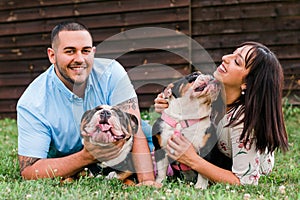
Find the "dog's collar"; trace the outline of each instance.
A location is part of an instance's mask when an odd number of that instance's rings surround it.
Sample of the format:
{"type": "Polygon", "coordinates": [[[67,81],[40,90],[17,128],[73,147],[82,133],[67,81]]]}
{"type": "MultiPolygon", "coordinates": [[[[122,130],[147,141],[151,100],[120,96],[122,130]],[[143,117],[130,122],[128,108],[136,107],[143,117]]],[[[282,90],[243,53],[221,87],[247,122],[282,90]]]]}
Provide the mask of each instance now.
{"type": "Polygon", "coordinates": [[[177,170],[178,171],[187,171],[192,169],[192,168],[184,164],[180,163],[176,164],[173,164],[171,165],[173,169],[177,170]]]}
{"type": "Polygon", "coordinates": [[[178,121],[173,118],[167,114],[163,111],[161,117],[162,121],[163,120],[169,125],[174,128],[176,128],[176,125],[179,124],[180,124],[182,128],[186,128],[191,126],[206,118],[207,116],[202,118],[196,119],[191,119],[178,121]]]}
{"type": "MultiPolygon", "coordinates": [[[[169,125],[174,128],[176,128],[176,125],[179,124],[180,124],[182,128],[186,128],[191,126],[202,120],[206,118],[208,116],[201,118],[197,119],[193,119],[177,121],[173,118],[167,114],[163,111],[161,117],[162,121],[163,120],[169,125]]],[[[192,169],[190,167],[185,165],[181,163],[177,164],[173,164],[172,167],[178,171],[187,171],[192,169]]],[[[181,134],[179,130],[175,129],[174,132],[175,135],[179,135],[181,134]]]]}

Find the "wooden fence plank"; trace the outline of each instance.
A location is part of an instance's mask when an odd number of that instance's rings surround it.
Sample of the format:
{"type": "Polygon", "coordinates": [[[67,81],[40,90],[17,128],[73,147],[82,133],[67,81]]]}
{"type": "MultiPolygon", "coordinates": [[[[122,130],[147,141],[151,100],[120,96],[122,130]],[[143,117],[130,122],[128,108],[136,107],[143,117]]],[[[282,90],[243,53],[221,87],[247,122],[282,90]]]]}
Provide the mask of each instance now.
{"type": "Polygon", "coordinates": [[[221,34],[217,34],[211,35],[213,34],[205,35],[196,35],[192,38],[196,41],[206,49],[212,49],[216,48],[220,49],[225,48],[232,48],[241,43],[247,41],[262,41],[265,45],[269,46],[270,45],[293,45],[299,43],[299,30],[283,31],[279,30],[281,31],[276,31],[275,35],[273,31],[254,32],[250,34],[248,33],[235,33],[223,35],[221,34]],[[269,36],[272,35],[272,37],[269,36]],[[222,40],[219,39],[222,38],[222,40]]]}
{"type": "Polygon", "coordinates": [[[25,84],[24,86],[5,87],[0,87],[0,100],[6,100],[10,99],[8,100],[18,99],[25,90],[26,88],[25,84]]]}
{"type": "MultiPolygon", "coordinates": [[[[122,26],[135,25],[140,25],[162,23],[178,21],[188,21],[188,8],[178,8],[172,9],[154,10],[139,12],[120,13],[103,15],[85,16],[80,17],[78,20],[84,24],[91,29],[96,28],[118,27],[122,26]]],[[[20,22],[21,23],[2,23],[0,31],[0,36],[5,36],[9,35],[13,33],[16,35],[21,34],[33,34],[39,32],[45,33],[49,33],[53,27],[57,24],[62,21],[76,19],[73,15],[68,18],[48,20],[43,18],[40,20],[20,22]]]]}
{"type": "MultiPolygon", "coordinates": [[[[50,31],[46,33],[25,34],[23,35],[16,35],[10,34],[12,35],[4,36],[0,37],[0,48],[8,48],[31,47],[46,47],[50,46],[50,31]]],[[[97,45],[106,39],[110,38],[115,35],[119,34],[124,31],[136,28],[140,28],[140,26],[131,26],[129,27],[120,27],[98,28],[90,29],[94,40],[94,44],[97,45]]],[[[155,26],[157,27],[169,29],[176,31],[179,31],[184,34],[189,35],[189,30],[188,23],[185,21],[182,22],[180,20],[179,22],[171,23],[156,24],[155,26]]],[[[158,32],[157,33],[153,32],[153,37],[164,37],[169,36],[162,33],[158,32]]],[[[135,35],[137,40],[137,38],[143,38],[143,35],[135,35]]],[[[146,25],[142,27],[147,27],[146,25]]]]}
{"type": "Polygon", "coordinates": [[[29,85],[32,81],[34,79],[40,74],[38,73],[34,73],[36,74],[18,74],[20,75],[13,74],[1,75],[0,73],[0,83],[1,87],[14,86],[20,86],[29,85]]]}
{"type": "Polygon", "coordinates": [[[299,16],[300,12],[300,6],[299,2],[293,1],[295,2],[286,2],[283,7],[282,2],[270,1],[269,2],[258,4],[237,4],[230,6],[226,6],[223,4],[217,7],[194,7],[192,15],[193,21],[212,21],[221,20],[244,19],[256,19],[263,18],[267,17],[268,18],[272,17],[273,18],[289,16],[299,16]]]}
{"type": "Polygon", "coordinates": [[[17,104],[17,101],[15,100],[2,100],[0,101],[0,105],[1,115],[3,114],[1,113],[7,113],[14,112],[17,104]]]}
{"type": "Polygon", "coordinates": [[[0,61],[0,74],[10,74],[29,73],[40,73],[46,70],[50,65],[50,63],[48,59],[30,59],[32,60],[27,61],[29,60],[4,61],[0,61]]]}
{"type": "Polygon", "coordinates": [[[2,0],[0,3],[0,11],[3,10],[29,10],[34,8],[39,9],[46,7],[52,8],[53,12],[58,8],[63,8],[67,11],[71,5],[78,10],[78,14],[82,15],[89,14],[98,14],[100,13],[105,14],[115,12],[120,12],[140,10],[161,9],[161,8],[176,7],[189,6],[189,1],[185,0],[168,1],[156,0],[149,1],[133,0],[120,1],[112,0],[108,1],[90,0],[82,0],[78,1],[70,0],[62,0],[40,1],[34,1],[12,0],[2,0]]]}
{"type": "Polygon", "coordinates": [[[232,0],[225,0],[227,1],[221,0],[216,0],[210,1],[212,0],[207,0],[195,1],[196,0],[192,1],[192,7],[198,7],[196,6],[206,7],[223,6],[233,6],[239,4],[254,4],[259,5],[261,3],[265,3],[265,2],[269,3],[274,2],[282,2],[282,0],[238,0],[240,1],[232,0]]]}
{"type": "Polygon", "coordinates": [[[53,7],[53,5],[49,6],[41,5],[37,7],[25,8],[21,8],[13,11],[11,10],[0,11],[0,22],[16,22],[34,20],[42,18],[45,19],[50,19],[67,17],[74,16],[101,15],[106,14],[117,13],[145,11],[169,8],[175,8],[186,7],[188,1],[184,0],[180,0],[173,3],[169,1],[159,1],[161,0],[146,1],[142,4],[140,0],[131,0],[127,1],[102,1],[72,4],[65,4],[58,6],[53,7]]]}
{"type": "MultiPolygon", "coordinates": [[[[13,10],[17,9],[34,7],[47,6],[56,6],[68,4],[74,4],[74,0],[59,0],[44,1],[42,0],[36,1],[12,0],[1,0],[0,3],[0,10],[13,10]]],[[[95,2],[95,0],[81,0],[77,2],[87,3],[90,2],[95,2]]]]}
{"type": "Polygon", "coordinates": [[[147,35],[137,34],[130,36],[134,38],[120,38],[109,41],[110,46],[96,56],[116,58],[123,65],[131,78],[139,98],[140,108],[146,109],[153,104],[154,99],[164,86],[180,77],[199,67],[203,73],[211,73],[220,63],[223,55],[232,52],[237,45],[245,41],[252,40],[260,42],[266,45],[277,54],[284,69],[285,80],[284,93],[295,103],[300,94],[300,65],[300,28],[300,2],[296,0],[230,0],[226,1],[222,0],[175,0],[121,0],[117,1],[99,0],[55,0],[51,1],[29,0],[1,0],[0,6],[0,118],[7,116],[15,116],[15,108],[17,100],[29,83],[39,74],[46,70],[50,65],[45,51],[50,44],[50,31],[57,23],[67,20],[74,20],[84,23],[90,30],[94,38],[94,45],[100,47],[102,42],[120,33],[131,29],[143,27],[156,27],[167,28],[190,36],[205,49],[213,61],[208,61],[202,51],[197,50],[189,51],[189,47],[184,40],[176,38],[169,41],[165,39],[174,37],[159,31],[152,33],[151,38],[147,35]],[[134,49],[130,43],[139,42],[146,46],[153,45],[157,48],[134,49]],[[120,52],[126,53],[120,57],[120,52]],[[188,64],[191,59],[193,65],[188,64]]]}
{"type": "MultiPolygon", "coordinates": [[[[130,29],[144,27],[157,27],[166,28],[187,34],[190,34],[189,19],[189,0],[183,0],[172,1],[166,0],[150,0],[143,1],[137,0],[115,1],[107,1],[89,0],[77,1],[69,0],[39,1],[29,0],[22,3],[18,0],[2,0],[0,4],[0,96],[0,118],[4,116],[11,116],[15,114],[15,107],[17,100],[29,83],[39,74],[46,70],[50,65],[47,56],[46,50],[50,43],[50,31],[57,23],[67,20],[76,20],[86,25],[90,30],[94,39],[94,45],[97,46],[103,41],[115,35],[130,29]],[[15,105],[5,110],[2,106],[9,107],[8,104],[15,105]]],[[[177,55],[176,51],[188,57],[188,46],[178,38],[170,39],[173,36],[158,31],[153,32],[151,36],[133,35],[135,42],[143,43],[146,49],[137,49],[134,51],[125,48],[130,45],[128,38],[118,39],[111,42],[109,48],[102,52],[101,57],[106,56],[113,57],[121,52],[125,52],[125,54],[116,58],[122,64],[129,73],[140,97],[147,93],[153,98],[163,85],[179,77],[175,72],[181,75],[189,73],[191,69],[187,60],[177,55]],[[137,67],[148,66],[147,70],[141,71],[136,70],[137,67]],[[164,73],[165,67],[174,72],[164,73]],[[157,49],[146,48],[150,45],[154,45],[157,49]],[[155,64],[151,63],[160,63],[161,69],[155,64]],[[146,78],[148,83],[141,79],[146,78]]],[[[153,99],[148,99],[146,103],[141,103],[145,106],[149,106],[153,99]]]]}
{"type": "Polygon", "coordinates": [[[273,32],[282,31],[295,31],[299,30],[300,24],[300,16],[296,16],[292,17],[270,18],[253,19],[236,19],[228,21],[221,20],[212,22],[210,21],[194,22],[193,26],[193,30],[192,34],[195,35],[224,34],[241,33],[248,33],[262,32],[267,30],[268,32],[273,31],[273,32]]]}

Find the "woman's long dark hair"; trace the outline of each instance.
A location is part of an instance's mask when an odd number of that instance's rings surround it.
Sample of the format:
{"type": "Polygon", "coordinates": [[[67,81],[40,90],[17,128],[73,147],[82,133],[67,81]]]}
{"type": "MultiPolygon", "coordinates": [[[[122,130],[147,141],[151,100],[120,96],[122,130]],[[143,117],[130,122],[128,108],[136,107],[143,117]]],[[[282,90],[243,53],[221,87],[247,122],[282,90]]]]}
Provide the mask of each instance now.
{"type": "Polygon", "coordinates": [[[248,52],[245,59],[246,63],[246,68],[250,68],[249,74],[245,77],[245,81],[247,88],[244,95],[243,95],[235,102],[230,106],[237,111],[234,118],[230,121],[228,126],[244,123],[244,127],[241,136],[239,140],[245,144],[254,136],[256,144],[256,149],[263,153],[266,149],[270,152],[280,149],[284,152],[288,150],[288,140],[283,117],[282,106],[283,73],[281,65],[275,55],[268,48],[261,44],[256,42],[244,42],[239,47],[247,45],[252,46],[248,52]],[[244,112],[244,118],[240,120],[239,119],[244,112]],[[242,109],[237,109],[240,105],[242,109]]]}

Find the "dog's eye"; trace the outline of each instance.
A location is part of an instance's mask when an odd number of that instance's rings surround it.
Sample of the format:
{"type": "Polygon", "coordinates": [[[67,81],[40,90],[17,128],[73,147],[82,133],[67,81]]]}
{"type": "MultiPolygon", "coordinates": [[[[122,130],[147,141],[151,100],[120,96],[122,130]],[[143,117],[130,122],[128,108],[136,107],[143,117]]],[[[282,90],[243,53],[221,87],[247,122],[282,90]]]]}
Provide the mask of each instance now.
{"type": "Polygon", "coordinates": [[[199,92],[204,90],[204,89],[207,85],[206,84],[202,84],[202,85],[194,89],[194,91],[199,92]]]}
{"type": "Polygon", "coordinates": [[[94,109],[97,111],[104,109],[100,106],[99,106],[94,109]]]}
{"type": "Polygon", "coordinates": [[[196,72],[191,73],[193,74],[188,75],[185,77],[188,82],[190,83],[195,81],[200,74],[196,72]]]}

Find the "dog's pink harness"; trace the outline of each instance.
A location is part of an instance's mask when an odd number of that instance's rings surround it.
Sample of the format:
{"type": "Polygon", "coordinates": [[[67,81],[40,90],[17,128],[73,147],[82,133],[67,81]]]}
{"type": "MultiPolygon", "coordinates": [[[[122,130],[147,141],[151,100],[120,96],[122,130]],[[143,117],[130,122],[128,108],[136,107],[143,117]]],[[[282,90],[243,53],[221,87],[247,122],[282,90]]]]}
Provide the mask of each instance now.
{"type": "MultiPolygon", "coordinates": [[[[174,135],[178,136],[182,134],[181,133],[179,129],[178,131],[176,128],[177,124],[180,124],[182,128],[186,128],[191,126],[206,118],[207,116],[204,117],[199,119],[194,119],[184,120],[178,121],[173,118],[167,114],[163,111],[161,117],[162,121],[163,120],[169,125],[174,128],[175,128],[174,133],[174,135]]],[[[173,164],[172,167],[177,170],[180,171],[186,171],[191,170],[191,168],[185,165],[180,163],[181,164],[173,164]]]]}

